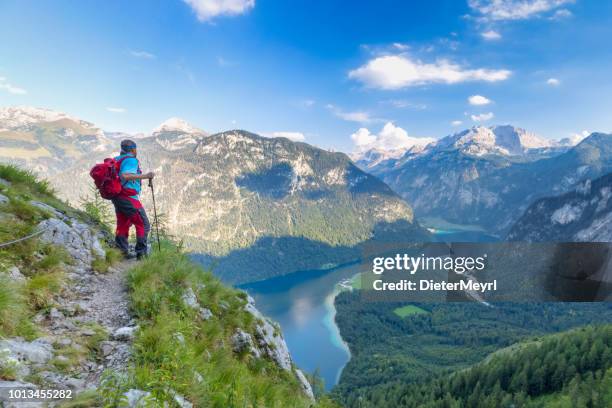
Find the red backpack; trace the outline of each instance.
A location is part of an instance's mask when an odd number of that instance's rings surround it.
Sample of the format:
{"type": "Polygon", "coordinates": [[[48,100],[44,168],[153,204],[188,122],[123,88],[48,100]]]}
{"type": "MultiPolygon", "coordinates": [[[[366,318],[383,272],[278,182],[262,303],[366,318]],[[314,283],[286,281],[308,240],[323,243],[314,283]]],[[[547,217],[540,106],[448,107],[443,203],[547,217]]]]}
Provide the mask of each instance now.
{"type": "Polygon", "coordinates": [[[111,158],[106,158],[103,163],[96,164],[90,171],[90,175],[93,179],[96,186],[99,191],[102,198],[107,199],[111,199],[120,195],[124,190],[121,180],[119,176],[119,171],[122,161],[129,156],[125,156],[118,160],[111,158]]]}

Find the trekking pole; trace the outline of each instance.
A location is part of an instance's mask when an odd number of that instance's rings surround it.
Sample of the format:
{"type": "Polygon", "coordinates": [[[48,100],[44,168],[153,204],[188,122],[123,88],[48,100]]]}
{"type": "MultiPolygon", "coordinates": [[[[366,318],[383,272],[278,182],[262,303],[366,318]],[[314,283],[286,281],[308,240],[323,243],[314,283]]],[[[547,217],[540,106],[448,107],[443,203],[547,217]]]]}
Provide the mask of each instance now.
{"type": "Polygon", "coordinates": [[[161,253],[161,246],[159,232],[159,226],[156,208],[156,204],[153,185],[152,179],[149,179],[149,180],[148,184],[151,189],[153,205],[154,213],[154,220],[156,228],[156,233],[158,245],[158,249],[161,253]]]}

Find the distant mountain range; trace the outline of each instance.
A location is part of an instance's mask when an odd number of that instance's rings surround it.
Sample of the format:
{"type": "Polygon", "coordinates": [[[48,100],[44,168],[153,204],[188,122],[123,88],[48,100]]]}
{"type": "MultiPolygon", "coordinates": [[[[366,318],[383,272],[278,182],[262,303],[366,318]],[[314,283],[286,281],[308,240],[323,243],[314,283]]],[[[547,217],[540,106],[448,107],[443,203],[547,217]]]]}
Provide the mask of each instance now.
{"type": "MultiPolygon", "coordinates": [[[[204,254],[200,259],[215,266],[215,271],[226,280],[233,282],[252,281],[290,272],[324,267],[359,259],[362,244],[375,240],[402,240],[409,241],[429,239],[429,234],[415,222],[410,206],[381,181],[357,168],[345,154],[328,152],[304,143],[293,142],[285,138],[266,138],[241,130],[236,130],[210,135],[178,118],[163,122],[151,135],[137,139],[142,167],[156,171],[156,198],[171,233],[182,237],[191,250],[204,254]]],[[[83,196],[89,194],[92,183],[88,173],[93,164],[115,154],[122,134],[106,134],[91,124],[56,112],[32,108],[5,108],[0,112],[0,160],[25,166],[48,178],[63,198],[77,204],[83,196]]],[[[143,198],[147,205],[150,196],[147,188],[143,186],[143,198]]]]}
{"type": "Polygon", "coordinates": [[[582,182],[572,191],[558,196],[543,198],[535,201],[513,227],[508,235],[508,240],[515,241],[544,242],[572,242],[576,241],[593,242],[612,242],[612,172],[593,181],[589,180],[582,182]]]}
{"type": "Polygon", "coordinates": [[[379,177],[404,198],[413,205],[417,217],[426,219],[442,219],[453,223],[477,225],[490,233],[504,236],[532,202],[539,198],[563,193],[574,188],[582,181],[600,176],[612,170],[612,136],[599,133],[592,134],[572,147],[572,140],[548,141],[522,129],[509,126],[497,126],[492,128],[476,127],[445,137],[417,151],[410,149],[397,159],[372,160],[373,156],[365,154],[356,163],[363,169],[379,177]]]}

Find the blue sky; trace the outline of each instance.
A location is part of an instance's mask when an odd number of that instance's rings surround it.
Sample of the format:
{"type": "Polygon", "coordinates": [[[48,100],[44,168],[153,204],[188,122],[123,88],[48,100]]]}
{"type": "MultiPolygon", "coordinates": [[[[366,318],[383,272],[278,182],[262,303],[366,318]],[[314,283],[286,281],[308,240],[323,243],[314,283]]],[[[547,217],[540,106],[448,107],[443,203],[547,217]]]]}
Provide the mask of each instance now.
{"type": "Polygon", "coordinates": [[[31,105],[60,110],[93,122],[110,131],[148,132],[169,117],[178,116],[210,132],[239,128],[270,135],[276,132],[292,132],[321,147],[347,151],[355,149],[351,136],[364,127],[356,141],[363,144],[386,138],[400,144],[408,137],[439,137],[478,124],[514,124],[553,139],[584,131],[612,131],[612,23],[612,1],[542,0],[355,1],[174,0],[156,1],[50,1],[2,0],[0,10],[0,105],[31,105]]]}

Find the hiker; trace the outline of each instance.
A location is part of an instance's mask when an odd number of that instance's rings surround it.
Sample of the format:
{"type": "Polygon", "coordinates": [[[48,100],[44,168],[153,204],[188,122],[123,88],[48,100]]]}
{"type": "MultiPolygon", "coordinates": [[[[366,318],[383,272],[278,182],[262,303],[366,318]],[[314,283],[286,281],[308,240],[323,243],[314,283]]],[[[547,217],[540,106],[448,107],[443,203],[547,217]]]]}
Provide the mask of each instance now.
{"type": "Polygon", "coordinates": [[[129,252],[128,240],[129,230],[132,225],[136,228],[136,244],[135,248],[136,256],[139,259],[147,255],[147,239],[150,229],[150,224],[144,208],[139,200],[139,196],[141,189],[141,180],[146,179],[152,180],[154,176],[153,172],[142,174],[137,156],[137,146],[134,141],[126,139],[121,142],[121,154],[114,159],[119,163],[119,178],[123,187],[122,193],[111,199],[114,206],[117,220],[115,243],[127,259],[133,257],[129,252]]]}

